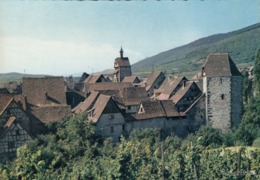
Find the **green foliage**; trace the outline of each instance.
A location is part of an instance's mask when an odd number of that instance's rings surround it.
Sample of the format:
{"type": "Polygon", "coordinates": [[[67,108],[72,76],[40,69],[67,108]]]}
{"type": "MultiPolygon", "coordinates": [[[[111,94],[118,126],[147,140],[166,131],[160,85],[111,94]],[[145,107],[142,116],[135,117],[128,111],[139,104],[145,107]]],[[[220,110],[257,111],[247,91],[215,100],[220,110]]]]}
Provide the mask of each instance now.
{"type": "Polygon", "coordinates": [[[227,148],[212,148],[220,145],[223,139],[223,135],[218,131],[208,127],[204,127],[195,135],[190,135],[184,140],[172,135],[166,137],[158,130],[152,130],[146,129],[142,131],[134,130],[126,140],[123,136],[118,144],[114,144],[111,139],[103,140],[95,134],[95,127],[84,121],[85,117],[71,117],[51,126],[52,133],[40,136],[26,145],[18,149],[17,154],[17,158],[12,162],[8,164],[0,166],[0,175],[1,179],[92,179],[195,179],[258,179],[260,171],[259,163],[260,149],[250,150],[241,147],[238,151],[227,148]],[[221,136],[220,140],[217,136],[221,136]]]}
{"type": "Polygon", "coordinates": [[[223,138],[221,133],[220,130],[215,129],[207,126],[202,126],[198,132],[197,133],[198,138],[197,139],[198,144],[202,145],[203,146],[208,146],[210,145],[215,147],[217,146],[221,146],[223,142],[223,138]]]}
{"type": "Polygon", "coordinates": [[[255,78],[254,80],[256,93],[259,95],[260,89],[260,50],[259,48],[256,54],[255,61],[255,65],[254,70],[255,78]]]}

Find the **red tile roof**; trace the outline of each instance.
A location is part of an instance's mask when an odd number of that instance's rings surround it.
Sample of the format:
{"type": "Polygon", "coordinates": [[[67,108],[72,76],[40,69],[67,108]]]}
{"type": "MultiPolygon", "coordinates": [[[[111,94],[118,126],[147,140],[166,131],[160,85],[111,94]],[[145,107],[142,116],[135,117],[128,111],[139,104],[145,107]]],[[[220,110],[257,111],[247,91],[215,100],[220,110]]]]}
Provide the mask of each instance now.
{"type": "Polygon", "coordinates": [[[124,78],[122,82],[126,82],[135,83],[140,83],[141,82],[139,78],[136,76],[128,76],[124,77],[124,78]]]}
{"type": "Polygon", "coordinates": [[[99,93],[95,91],[91,92],[91,93],[88,98],[87,98],[77,106],[73,109],[72,108],[72,112],[77,113],[75,114],[79,114],[87,111],[90,109],[91,109],[99,95],[99,93]]]}
{"type": "Polygon", "coordinates": [[[117,113],[121,113],[120,110],[116,104],[111,97],[106,95],[100,94],[97,100],[92,108],[88,112],[90,113],[91,111],[93,115],[92,116],[88,116],[88,119],[92,122],[96,124],[102,115],[103,114],[117,113]]]}
{"type": "Polygon", "coordinates": [[[118,67],[116,66],[123,67],[129,67],[130,65],[129,59],[126,57],[122,57],[124,58],[116,58],[114,63],[114,67],[118,67]]]}
{"type": "Polygon", "coordinates": [[[62,77],[45,77],[43,78],[23,78],[22,89],[23,95],[27,97],[28,104],[29,103],[38,106],[48,104],[54,104],[52,103],[65,105],[67,104],[66,100],[65,89],[64,78],[62,77]],[[47,99],[46,97],[47,94],[47,99]]]}
{"type": "Polygon", "coordinates": [[[159,89],[161,90],[161,94],[157,97],[155,98],[161,100],[165,100],[169,99],[172,95],[172,94],[178,90],[177,87],[180,86],[182,81],[186,81],[188,80],[184,77],[176,77],[172,78],[170,77],[166,77],[159,89]]]}
{"type": "Polygon", "coordinates": [[[103,81],[106,80],[104,76],[101,74],[97,74],[99,75],[90,75],[82,82],[92,84],[94,83],[101,82],[103,78],[103,81]]]}
{"type": "Polygon", "coordinates": [[[11,95],[0,95],[0,115],[1,115],[12,101],[13,99],[11,95]]]}
{"type": "Polygon", "coordinates": [[[13,124],[16,119],[15,117],[10,117],[8,121],[6,123],[4,127],[4,128],[8,128],[13,124]]]}

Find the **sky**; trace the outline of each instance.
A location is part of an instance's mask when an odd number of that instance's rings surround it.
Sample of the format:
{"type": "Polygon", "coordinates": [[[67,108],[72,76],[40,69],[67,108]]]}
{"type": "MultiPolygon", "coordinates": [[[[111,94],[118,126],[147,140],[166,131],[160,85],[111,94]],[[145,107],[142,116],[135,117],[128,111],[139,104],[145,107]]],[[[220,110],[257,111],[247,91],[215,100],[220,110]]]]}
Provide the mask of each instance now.
{"type": "Polygon", "coordinates": [[[115,57],[119,57],[119,52],[122,45],[124,52],[124,56],[129,57],[130,63],[133,64],[141,60],[159,53],[188,43],[200,38],[219,33],[224,33],[232,31],[260,22],[260,0],[192,0],[184,1],[180,0],[170,1],[72,1],[10,1],[0,1],[0,73],[15,72],[31,74],[66,75],[85,72],[89,73],[102,71],[106,69],[112,69],[115,57]]]}

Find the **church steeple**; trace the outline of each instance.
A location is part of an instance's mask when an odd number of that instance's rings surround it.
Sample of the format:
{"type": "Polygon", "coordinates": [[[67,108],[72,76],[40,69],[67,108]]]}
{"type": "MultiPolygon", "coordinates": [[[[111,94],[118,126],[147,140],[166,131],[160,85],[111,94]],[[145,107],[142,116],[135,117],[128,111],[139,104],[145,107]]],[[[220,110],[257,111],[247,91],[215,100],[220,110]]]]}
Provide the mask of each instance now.
{"type": "Polygon", "coordinates": [[[123,52],[124,52],[121,45],[120,56],[122,59],[123,57],[123,52]]]}

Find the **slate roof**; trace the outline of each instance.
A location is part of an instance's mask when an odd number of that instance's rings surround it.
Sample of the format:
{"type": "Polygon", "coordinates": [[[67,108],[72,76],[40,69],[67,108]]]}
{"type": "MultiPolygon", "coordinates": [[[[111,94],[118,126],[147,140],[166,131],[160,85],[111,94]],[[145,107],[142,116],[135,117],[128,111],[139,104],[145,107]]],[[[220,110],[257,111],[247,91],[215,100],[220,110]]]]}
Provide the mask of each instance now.
{"type": "Polygon", "coordinates": [[[139,78],[136,76],[128,76],[124,77],[124,78],[122,82],[126,82],[135,83],[140,83],[141,82],[139,78]]]}
{"type": "Polygon", "coordinates": [[[96,124],[102,115],[103,114],[117,113],[121,113],[120,109],[118,108],[116,104],[113,100],[111,96],[107,96],[107,95],[100,94],[97,100],[92,108],[88,112],[94,111],[93,112],[93,116],[88,116],[88,119],[92,122],[96,124]]]}
{"type": "Polygon", "coordinates": [[[160,101],[162,100],[158,100],[152,101],[148,100],[146,101],[142,101],[140,107],[140,108],[142,107],[143,108],[145,112],[143,113],[134,114],[133,117],[137,120],[144,120],[148,119],[166,117],[164,118],[175,117],[181,117],[185,116],[185,114],[177,111],[175,106],[173,102],[170,100],[166,100],[160,101]]]}
{"type": "Polygon", "coordinates": [[[94,104],[99,95],[99,93],[95,91],[91,92],[91,93],[88,98],[87,98],[82,102],[79,104],[73,109],[72,108],[72,112],[76,113],[77,114],[85,112],[92,108],[92,107],[94,104]]]}
{"type": "Polygon", "coordinates": [[[236,66],[230,57],[227,53],[220,53],[218,54],[210,54],[207,58],[206,62],[202,68],[203,76],[209,77],[226,76],[241,76],[241,74],[236,66]]]}
{"type": "Polygon", "coordinates": [[[130,65],[130,63],[128,57],[125,57],[121,58],[119,57],[115,59],[114,66],[115,67],[119,66],[120,67],[129,67],[130,65]]]}

